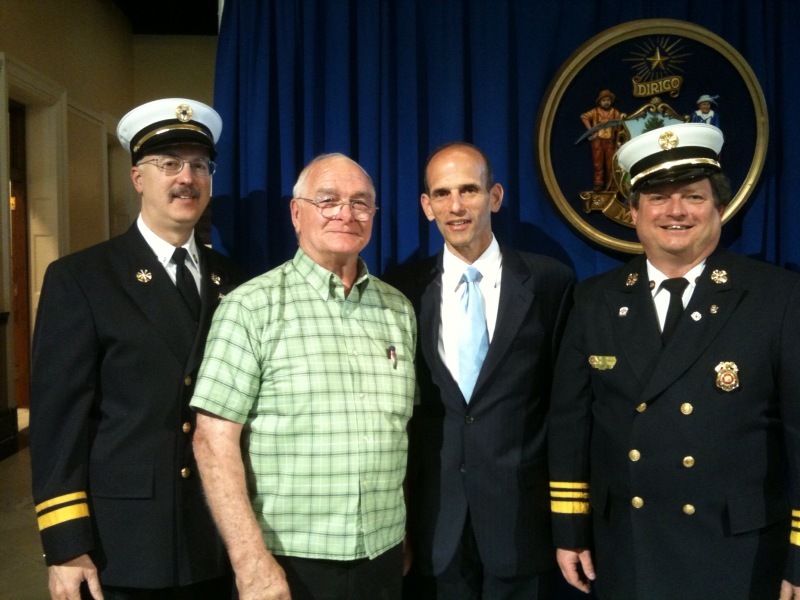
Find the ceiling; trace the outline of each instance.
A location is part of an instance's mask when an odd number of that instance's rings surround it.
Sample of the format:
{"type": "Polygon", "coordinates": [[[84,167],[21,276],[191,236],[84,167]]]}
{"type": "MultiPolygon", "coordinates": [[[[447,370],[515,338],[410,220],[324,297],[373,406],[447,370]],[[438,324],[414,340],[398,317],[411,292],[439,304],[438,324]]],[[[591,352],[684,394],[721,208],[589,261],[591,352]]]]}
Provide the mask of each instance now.
{"type": "Polygon", "coordinates": [[[218,35],[218,0],[196,0],[189,2],[175,2],[168,0],[112,0],[126,16],[131,23],[134,35],[218,35]]]}

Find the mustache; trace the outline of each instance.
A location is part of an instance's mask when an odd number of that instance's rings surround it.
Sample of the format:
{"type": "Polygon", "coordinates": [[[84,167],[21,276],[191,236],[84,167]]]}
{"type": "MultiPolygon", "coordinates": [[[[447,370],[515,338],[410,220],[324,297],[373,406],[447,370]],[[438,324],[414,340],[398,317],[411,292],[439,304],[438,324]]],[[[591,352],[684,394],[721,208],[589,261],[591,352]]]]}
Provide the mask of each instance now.
{"type": "Polygon", "coordinates": [[[184,196],[188,196],[196,199],[200,196],[199,191],[192,187],[186,186],[176,186],[170,190],[170,197],[184,196]]]}

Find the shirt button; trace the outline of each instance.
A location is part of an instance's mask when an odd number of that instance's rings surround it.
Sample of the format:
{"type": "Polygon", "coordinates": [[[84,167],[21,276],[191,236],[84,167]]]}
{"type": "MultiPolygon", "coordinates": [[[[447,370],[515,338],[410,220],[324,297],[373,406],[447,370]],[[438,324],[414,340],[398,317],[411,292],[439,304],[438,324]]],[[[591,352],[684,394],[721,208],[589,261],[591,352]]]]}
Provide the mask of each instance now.
{"type": "Polygon", "coordinates": [[[641,456],[640,452],[636,449],[632,449],[629,453],[628,455],[631,461],[635,462],[639,460],[641,456]]]}
{"type": "Polygon", "coordinates": [[[183,433],[188,433],[192,430],[192,426],[190,422],[189,423],[188,421],[183,423],[182,428],[183,433]]]}
{"type": "Polygon", "coordinates": [[[472,424],[474,421],[474,417],[467,415],[465,418],[465,422],[468,424],[472,424]]]}
{"type": "Polygon", "coordinates": [[[636,407],[636,411],[640,413],[644,412],[648,407],[647,403],[645,402],[643,402],[636,407]]]}
{"type": "Polygon", "coordinates": [[[466,472],[466,468],[465,464],[461,464],[459,468],[460,472],[464,473],[466,472]]]}
{"type": "Polygon", "coordinates": [[[638,509],[642,507],[644,503],[642,498],[641,498],[637,496],[632,498],[631,503],[631,504],[634,508],[638,509]]]}
{"type": "Polygon", "coordinates": [[[191,476],[192,472],[190,468],[189,467],[185,467],[181,469],[180,473],[182,477],[182,478],[187,479],[191,476]]]}
{"type": "Polygon", "coordinates": [[[684,467],[689,468],[693,467],[695,464],[695,459],[691,456],[687,456],[685,457],[684,457],[682,462],[684,467]]]}
{"type": "Polygon", "coordinates": [[[690,415],[693,411],[693,406],[689,403],[683,403],[680,408],[681,412],[685,415],[690,415]]]}
{"type": "Polygon", "coordinates": [[[191,376],[187,375],[184,380],[184,383],[187,387],[192,385],[192,380],[191,376]]]}
{"type": "Polygon", "coordinates": [[[682,509],[683,513],[687,515],[691,515],[695,514],[695,507],[691,504],[685,504],[682,509]]]}

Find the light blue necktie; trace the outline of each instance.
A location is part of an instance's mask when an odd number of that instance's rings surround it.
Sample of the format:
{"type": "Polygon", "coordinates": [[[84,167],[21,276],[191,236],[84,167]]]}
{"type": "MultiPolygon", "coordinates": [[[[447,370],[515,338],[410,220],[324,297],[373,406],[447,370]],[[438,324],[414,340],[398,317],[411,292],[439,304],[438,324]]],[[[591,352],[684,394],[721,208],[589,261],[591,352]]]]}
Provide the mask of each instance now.
{"type": "Polygon", "coordinates": [[[460,281],[464,282],[460,301],[461,307],[466,316],[466,325],[459,333],[459,386],[467,402],[469,402],[484,359],[488,350],[489,342],[484,305],[478,283],[482,277],[481,273],[473,266],[468,266],[460,281]]]}

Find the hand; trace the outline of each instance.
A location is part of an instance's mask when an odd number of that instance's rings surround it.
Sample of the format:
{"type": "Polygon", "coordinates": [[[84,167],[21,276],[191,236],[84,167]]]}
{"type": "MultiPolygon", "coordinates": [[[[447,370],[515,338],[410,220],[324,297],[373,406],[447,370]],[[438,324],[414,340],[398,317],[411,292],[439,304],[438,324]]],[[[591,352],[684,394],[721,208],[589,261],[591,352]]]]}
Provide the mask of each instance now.
{"type": "Polygon", "coordinates": [[[291,600],[291,595],[284,571],[271,554],[266,554],[263,559],[255,562],[252,569],[247,569],[247,574],[236,572],[236,583],[239,595],[239,600],[291,600]]]}
{"type": "Polygon", "coordinates": [[[558,548],[557,551],[557,561],[563,575],[569,584],[578,589],[588,594],[591,590],[590,582],[595,580],[596,576],[594,569],[590,551],[586,549],[571,550],[558,548]]]}
{"type": "Polygon", "coordinates": [[[104,600],[96,568],[88,554],[84,554],[61,565],[53,565],[48,568],[49,580],[49,588],[52,600],[80,600],[80,586],[83,581],[87,582],[93,600],[104,600]]]}
{"type": "Polygon", "coordinates": [[[781,584],[781,588],[780,593],[779,600],[800,600],[800,586],[794,586],[784,579],[781,584]]]}

